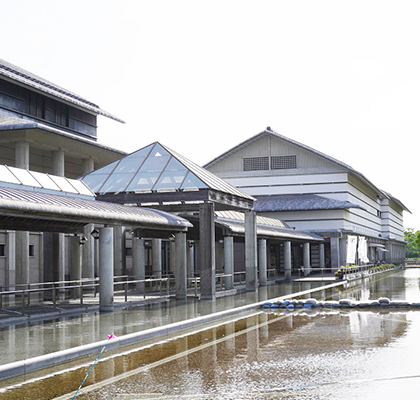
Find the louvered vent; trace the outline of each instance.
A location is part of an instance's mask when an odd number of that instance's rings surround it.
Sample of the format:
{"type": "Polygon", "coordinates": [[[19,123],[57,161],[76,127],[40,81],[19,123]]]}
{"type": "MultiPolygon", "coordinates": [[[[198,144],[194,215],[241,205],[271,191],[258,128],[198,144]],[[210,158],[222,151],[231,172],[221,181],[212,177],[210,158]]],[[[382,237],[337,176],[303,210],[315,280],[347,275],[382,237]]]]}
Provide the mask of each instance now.
{"type": "Polygon", "coordinates": [[[286,156],[272,156],[271,159],[271,168],[272,170],[285,169],[296,169],[297,167],[297,159],[296,155],[290,155],[286,156]]]}
{"type": "Polygon", "coordinates": [[[246,171],[268,170],[269,170],[269,157],[250,157],[248,158],[244,158],[243,161],[243,170],[246,171]]]}

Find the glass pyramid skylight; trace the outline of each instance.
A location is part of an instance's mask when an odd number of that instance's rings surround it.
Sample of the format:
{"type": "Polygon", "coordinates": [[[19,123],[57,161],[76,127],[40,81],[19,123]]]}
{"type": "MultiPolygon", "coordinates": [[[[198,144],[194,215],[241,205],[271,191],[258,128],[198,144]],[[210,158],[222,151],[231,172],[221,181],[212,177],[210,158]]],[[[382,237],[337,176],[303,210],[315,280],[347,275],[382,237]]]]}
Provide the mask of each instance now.
{"type": "Polygon", "coordinates": [[[210,188],[204,182],[173,154],[156,142],[102,168],[85,175],[82,179],[94,192],[102,194],[109,193],[134,192],[134,193],[167,191],[192,190],[196,190],[210,188]]]}

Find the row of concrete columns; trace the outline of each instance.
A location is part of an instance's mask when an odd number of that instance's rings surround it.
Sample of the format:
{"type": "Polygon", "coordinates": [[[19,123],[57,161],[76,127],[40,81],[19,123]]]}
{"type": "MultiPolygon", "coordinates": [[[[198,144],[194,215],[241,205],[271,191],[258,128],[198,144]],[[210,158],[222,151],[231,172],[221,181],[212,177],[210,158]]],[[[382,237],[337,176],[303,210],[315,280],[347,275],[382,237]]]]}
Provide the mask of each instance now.
{"type": "MultiPolygon", "coordinates": [[[[29,256],[28,252],[29,244],[29,232],[25,231],[17,231],[15,237],[15,242],[13,247],[16,249],[15,254],[16,259],[15,266],[15,279],[12,284],[30,283],[29,264],[29,256]]],[[[56,280],[61,281],[65,281],[65,265],[66,243],[64,234],[60,233],[51,234],[52,238],[50,242],[54,248],[48,250],[52,261],[52,267],[56,269],[56,280]]],[[[20,141],[15,143],[15,167],[30,170],[30,144],[26,141],[20,141]]],[[[94,277],[94,259],[93,261],[94,254],[93,241],[89,241],[83,249],[83,264],[86,268],[82,271],[83,277],[89,278],[94,277]]],[[[52,152],[52,156],[51,171],[53,175],[60,176],[65,176],[65,154],[63,150],[59,149],[52,152]]],[[[94,170],[94,163],[93,159],[83,159],[83,173],[87,173],[94,170]]],[[[85,235],[88,238],[93,226],[87,224],[85,235]]],[[[77,274],[73,271],[73,275],[77,274]]]]}

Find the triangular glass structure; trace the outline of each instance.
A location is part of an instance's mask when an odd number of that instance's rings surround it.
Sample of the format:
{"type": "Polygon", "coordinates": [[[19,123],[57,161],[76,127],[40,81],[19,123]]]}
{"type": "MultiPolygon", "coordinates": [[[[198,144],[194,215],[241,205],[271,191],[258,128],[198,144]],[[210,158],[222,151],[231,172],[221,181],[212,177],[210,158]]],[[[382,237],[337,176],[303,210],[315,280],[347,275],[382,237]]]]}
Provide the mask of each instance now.
{"type": "Polygon", "coordinates": [[[152,192],[208,189],[209,187],[196,173],[192,172],[189,166],[177,155],[156,142],[102,168],[85,175],[82,179],[93,191],[100,194],[117,193],[139,193],[152,192]]]}

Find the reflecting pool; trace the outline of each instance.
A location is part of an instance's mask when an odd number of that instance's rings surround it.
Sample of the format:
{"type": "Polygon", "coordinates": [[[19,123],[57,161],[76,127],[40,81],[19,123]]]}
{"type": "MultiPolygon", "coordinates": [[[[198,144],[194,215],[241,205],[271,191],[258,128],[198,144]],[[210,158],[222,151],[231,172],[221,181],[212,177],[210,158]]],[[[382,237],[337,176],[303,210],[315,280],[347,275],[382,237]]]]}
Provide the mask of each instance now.
{"type": "MultiPolygon", "coordinates": [[[[105,353],[90,375],[77,399],[188,399],[373,399],[417,399],[420,382],[420,310],[387,309],[374,311],[300,310],[292,313],[256,312],[204,330],[192,332],[139,348],[128,348],[118,354],[105,353]]],[[[43,371],[25,382],[11,380],[0,391],[0,399],[71,399],[90,366],[86,364],[82,369],[75,366],[55,375],[54,369],[43,371]]],[[[413,269],[375,277],[358,286],[338,290],[330,295],[336,298],[372,299],[384,296],[394,299],[419,300],[420,270],[413,269]]]]}

